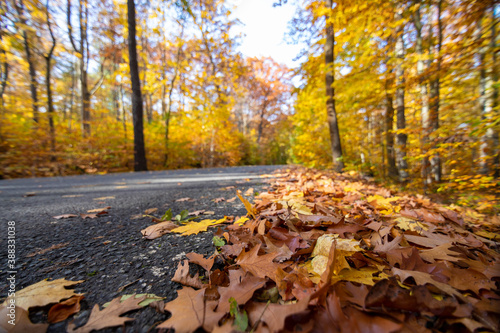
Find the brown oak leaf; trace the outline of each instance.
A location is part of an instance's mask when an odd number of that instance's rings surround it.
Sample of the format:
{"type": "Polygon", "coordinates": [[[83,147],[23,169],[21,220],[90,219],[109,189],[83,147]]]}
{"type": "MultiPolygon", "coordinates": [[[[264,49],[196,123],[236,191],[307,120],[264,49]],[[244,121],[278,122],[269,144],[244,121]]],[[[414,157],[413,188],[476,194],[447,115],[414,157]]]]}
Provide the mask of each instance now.
{"type": "Polygon", "coordinates": [[[171,312],[172,316],[157,327],[158,329],[165,328],[174,328],[176,333],[190,333],[201,327],[210,332],[216,326],[218,322],[225,314],[224,312],[214,312],[213,310],[218,303],[215,301],[204,301],[205,288],[197,291],[188,287],[182,287],[184,288],[178,291],[178,297],[165,305],[165,310],[171,312]]]}
{"type": "Polygon", "coordinates": [[[184,262],[179,262],[178,265],[177,269],[172,280],[172,281],[180,283],[184,285],[193,287],[197,288],[201,288],[204,286],[203,285],[199,278],[199,274],[197,272],[196,275],[192,277],[189,273],[189,265],[188,260],[184,260],[184,262]]]}
{"type": "Polygon", "coordinates": [[[245,276],[239,281],[233,277],[235,275],[234,270],[229,272],[231,282],[229,287],[219,287],[220,298],[218,303],[217,312],[228,312],[230,307],[229,300],[232,296],[240,306],[242,305],[252,298],[254,291],[264,286],[266,282],[266,279],[250,275],[245,276]]]}
{"type": "Polygon", "coordinates": [[[280,254],[276,253],[272,253],[260,256],[258,256],[258,252],[261,246],[260,244],[255,246],[251,250],[247,252],[243,250],[236,259],[236,263],[244,270],[253,274],[254,276],[263,278],[267,276],[274,280],[276,279],[275,277],[276,271],[281,265],[273,262],[273,260],[280,254]]]}
{"type": "Polygon", "coordinates": [[[71,322],[68,326],[68,331],[76,333],[90,333],[91,331],[111,327],[120,326],[124,324],[125,322],[134,320],[134,318],[122,317],[120,316],[130,311],[142,308],[139,304],[147,297],[143,296],[139,298],[135,298],[135,295],[120,303],[121,296],[118,297],[112,300],[108,307],[107,307],[100,311],[98,303],[95,305],[86,324],[85,325],[75,329],[75,325],[71,322]]]}

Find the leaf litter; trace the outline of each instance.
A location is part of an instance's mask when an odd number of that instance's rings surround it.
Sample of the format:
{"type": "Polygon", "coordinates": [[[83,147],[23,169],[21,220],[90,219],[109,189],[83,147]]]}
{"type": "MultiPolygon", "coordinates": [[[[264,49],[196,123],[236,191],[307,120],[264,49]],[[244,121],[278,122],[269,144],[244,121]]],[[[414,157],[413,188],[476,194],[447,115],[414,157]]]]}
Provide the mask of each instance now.
{"type": "Polygon", "coordinates": [[[239,330],[254,331],[350,332],[473,331],[498,331],[500,327],[500,291],[500,256],[497,250],[498,224],[495,217],[474,213],[465,208],[436,204],[421,196],[395,195],[387,190],[349,176],[302,169],[295,169],[275,180],[269,192],[258,194],[253,206],[237,191],[238,196],[247,210],[247,216],[239,218],[225,230],[219,229],[215,236],[226,241],[210,259],[215,258],[225,266],[210,270],[202,257],[191,255],[178,268],[176,281],[185,285],[174,301],[166,303],[164,310],[172,313],[172,317],[158,326],[182,332],[193,332],[200,329],[223,331],[239,330]],[[205,276],[189,275],[188,262],[204,267],[205,276]],[[216,273],[224,278],[211,278],[216,273]]]}
{"type": "MultiPolygon", "coordinates": [[[[177,222],[156,220],[156,224],[141,231],[146,239],[154,239],[168,232],[176,232],[185,236],[205,231],[212,226],[226,226],[215,233],[217,251],[206,259],[202,254],[189,253],[186,260],[180,262],[172,280],[184,285],[175,300],[166,303],[157,295],[123,295],[114,299],[101,310],[96,304],[86,324],[76,329],[72,323],[67,327],[69,332],[88,332],[108,327],[119,326],[132,319],[121,315],[148,305],[161,313],[170,312],[172,316],[156,328],[172,328],[179,332],[209,331],[226,332],[236,331],[367,332],[500,331],[500,258],[498,244],[500,224],[498,217],[481,214],[468,208],[439,205],[422,196],[398,195],[352,176],[296,168],[277,175],[267,192],[256,195],[253,205],[237,191],[236,195],[246,207],[247,216],[195,222],[178,218],[177,222]],[[204,268],[192,276],[189,268],[190,264],[204,268]]],[[[82,295],[65,288],[82,282],[60,279],[52,281],[45,280],[16,292],[16,303],[19,316],[18,328],[36,332],[44,332],[48,325],[31,323],[28,316],[29,308],[51,305],[51,323],[77,313],[82,295]]],[[[6,313],[8,298],[0,308],[0,313],[6,313]]],[[[0,327],[6,327],[5,318],[0,321],[0,327]]]]}

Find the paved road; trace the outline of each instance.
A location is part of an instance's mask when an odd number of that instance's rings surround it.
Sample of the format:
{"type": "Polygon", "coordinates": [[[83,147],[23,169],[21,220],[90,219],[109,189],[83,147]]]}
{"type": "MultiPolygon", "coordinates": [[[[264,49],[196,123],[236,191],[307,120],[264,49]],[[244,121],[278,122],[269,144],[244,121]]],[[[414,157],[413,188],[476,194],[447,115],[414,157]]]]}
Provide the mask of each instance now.
{"type": "Polygon", "coordinates": [[[260,175],[271,173],[280,166],[246,166],[241,167],[160,171],[120,173],[103,175],[94,175],[4,180],[0,180],[0,218],[4,220],[15,219],[22,220],[44,214],[56,215],[79,211],[84,212],[88,209],[93,208],[93,198],[115,196],[113,208],[122,208],[141,207],[148,203],[152,196],[167,196],[173,192],[191,191],[198,188],[200,194],[205,191],[210,191],[215,187],[222,186],[235,185],[250,178],[248,184],[261,183],[260,175]]]}
{"type": "MultiPolygon", "coordinates": [[[[190,211],[209,210],[216,214],[204,218],[220,218],[226,215],[244,215],[246,211],[239,200],[229,203],[225,201],[215,203],[216,198],[230,199],[235,196],[235,188],[245,191],[251,187],[260,193],[267,185],[261,175],[272,173],[280,166],[251,166],[241,167],[113,174],[105,175],[0,180],[0,221],[2,225],[0,241],[0,299],[6,296],[7,288],[7,221],[16,221],[17,290],[47,278],[65,278],[69,280],[86,280],[75,289],[87,295],[81,313],[74,317],[77,325],[85,322],[94,304],[102,304],[119,295],[134,293],[154,293],[170,300],[174,298],[179,285],[170,281],[179,261],[189,252],[211,254],[214,250],[211,231],[187,237],[170,234],[154,240],[143,240],[140,230],[152,224],[149,218],[132,219],[132,215],[143,214],[146,209],[158,208],[154,215],[159,216],[170,207],[175,214],[186,208],[190,211]],[[79,216],[66,219],[53,219],[56,215],[85,213],[89,210],[110,206],[109,214],[92,219],[83,219],[79,216]],[[119,292],[120,287],[130,283],[129,287],[119,292]],[[175,201],[188,196],[190,201],[175,201]]],[[[132,314],[136,319],[129,331],[146,332],[158,321],[166,320],[169,315],[156,313],[153,309],[149,308],[132,314]]],[[[49,326],[49,332],[64,332],[67,322],[49,326]]],[[[43,313],[33,315],[33,320],[44,320],[43,313]]]]}

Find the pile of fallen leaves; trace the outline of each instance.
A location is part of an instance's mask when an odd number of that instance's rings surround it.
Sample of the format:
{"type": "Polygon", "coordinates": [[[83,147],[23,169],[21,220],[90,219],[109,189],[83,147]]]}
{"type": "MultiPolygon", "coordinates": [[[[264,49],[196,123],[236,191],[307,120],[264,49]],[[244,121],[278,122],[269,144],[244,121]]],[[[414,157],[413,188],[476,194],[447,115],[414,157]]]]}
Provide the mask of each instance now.
{"type": "MultiPolygon", "coordinates": [[[[107,327],[118,326],[131,319],[120,315],[145,306],[153,306],[158,312],[171,312],[171,317],[156,328],[173,329],[177,332],[193,332],[201,329],[216,332],[371,332],[500,331],[500,256],[498,252],[500,221],[498,216],[485,216],[473,210],[454,206],[446,207],[433,203],[424,197],[400,195],[350,176],[296,169],[276,176],[268,193],[259,193],[253,206],[238,192],[248,212],[246,216],[194,222],[186,210],[174,218],[169,211],[160,219],[153,219],[155,224],[141,231],[145,239],[153,239],[171,232],[186,236],[204,231],[211,227],[219,227],[214,238],[217,249],[211,257],[189,252],[186,260],[180,262],[172,280],[184,285],[175,300],[165,303],[156,295],[126,295],[116,298],[102,309],[96,304],[85,326],[76,328],[71,322],[67,330],[73,332],[87,332],[107,327]]],[[[28,309],[52,305],[48,314],[49,322],[63,321],[80,310],[79,303],[83,296],[65,288],[80,282],[60,280],[39,282],[16,293],[16,332],[44,332],[48,324],[32,324],[28,317],[28,309]]],[[[13,328],[6,323],[8,312],[8,298],[0,309],[0,328],[13,328]]],[[[200,212],[190,213],[197,217],[200,212]]]]}
{"type": "Polygon", "coordinates": [[[273,190],[259,195],[253,207],[242,197],[248,212],[248,218],[240,218],[225,230],[218,229],[218,251],[208,258],[192,253],[179,266],[173,280],[185,285],[178,293],[178,298],[166,304],[164,309],[173,315],[157,328],[174,328],[176,332],[192,332],[200,328],[216,332],[246,331],[333,332],[403,332],[500,330],[500,315],[500,258],[497,247],[499,220],[497,216],[485,216],[471,210],[437,205],[422,197],[395,196],[389,191],[345,176],[301,170],[295,170],[274,182],[273,190]],[[191,275],[187,262],[201,266],[201,274],[191,275]]]}

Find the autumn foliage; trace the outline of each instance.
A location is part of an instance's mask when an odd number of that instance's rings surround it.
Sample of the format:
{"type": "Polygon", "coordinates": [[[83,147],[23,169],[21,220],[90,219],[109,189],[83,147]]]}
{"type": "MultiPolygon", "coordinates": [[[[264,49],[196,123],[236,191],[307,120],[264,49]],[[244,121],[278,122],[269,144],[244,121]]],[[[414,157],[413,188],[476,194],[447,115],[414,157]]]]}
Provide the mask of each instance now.
{"type": "Polygon", "coordinates": [[[249,331],[354,332],[475,331],[479,329],[498,331],[500,323],[498,298],[500,271],[500,258],[495,248],[500,224],[497,217],[485,217],[469,209],[438,205],[424,197],[400,196],[356,178],[304,170],[297,170],[282,175],[269,191],[258,196],[255,205],[247,207],[249,220],[243,223],[239,221],[216,233],[225,243],[209,258],[193,253],[187,255],[189,262],[202,268],[192,277],[187,260],[179,265],[173,280],[186,285],[178,293],[178,298],[164,306],[173,316],[157,328],[174,328],[176,332],[193,332],[200,328],[209,331],[249,331]]]}

